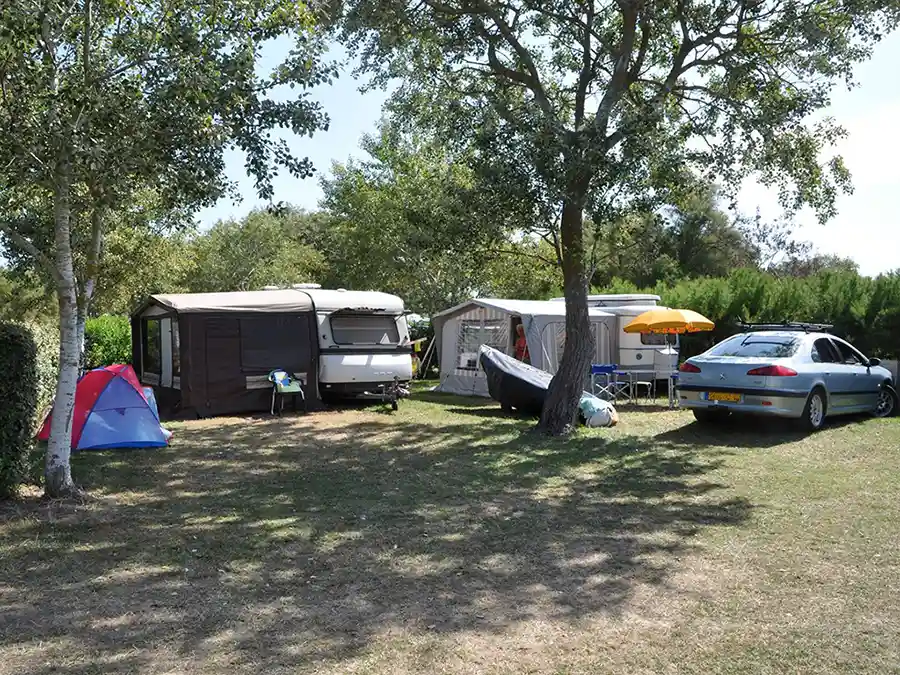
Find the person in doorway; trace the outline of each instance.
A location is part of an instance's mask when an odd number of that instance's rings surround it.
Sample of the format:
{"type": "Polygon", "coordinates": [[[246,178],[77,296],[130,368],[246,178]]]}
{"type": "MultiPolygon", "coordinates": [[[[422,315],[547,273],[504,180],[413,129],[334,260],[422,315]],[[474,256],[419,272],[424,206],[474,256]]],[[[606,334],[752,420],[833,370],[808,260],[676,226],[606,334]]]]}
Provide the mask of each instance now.
{"type": "Polygon", "coordinates": [[[521,322],[516,325],[516,331],[517,337],[514,344],[515,354],[515,358],[526,363],[530,363],[530,357],[525,336],[524,326],[521,322]]]}

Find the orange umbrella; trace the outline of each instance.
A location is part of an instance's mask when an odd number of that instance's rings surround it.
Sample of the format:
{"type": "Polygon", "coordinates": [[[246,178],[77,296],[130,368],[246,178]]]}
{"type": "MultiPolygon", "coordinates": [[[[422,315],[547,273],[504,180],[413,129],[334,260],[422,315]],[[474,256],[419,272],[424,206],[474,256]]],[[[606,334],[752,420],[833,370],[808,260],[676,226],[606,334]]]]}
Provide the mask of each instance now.
{"type": "Polygon", "coordinates": [[[676,309],[660,307],[643,313],[634,318],[623,330],[627,333],[679,333],[709,331],[714,330],[715,324],[704,316],[694,311],[685,309],[676,309]]]}

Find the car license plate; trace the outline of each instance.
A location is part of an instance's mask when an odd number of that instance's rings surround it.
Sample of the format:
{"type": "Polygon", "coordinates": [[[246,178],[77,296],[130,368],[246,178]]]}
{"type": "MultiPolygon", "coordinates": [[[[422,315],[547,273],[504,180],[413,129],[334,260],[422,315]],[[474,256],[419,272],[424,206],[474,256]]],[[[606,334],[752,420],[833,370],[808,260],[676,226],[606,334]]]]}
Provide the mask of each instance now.
{"type": "Polygon", "coordinates": [[[741,401],[741,394],[736,393],[716,392],[709,392],[707,395],[707,400],[711,401],[728,402],[737,403],[741,401]]]}

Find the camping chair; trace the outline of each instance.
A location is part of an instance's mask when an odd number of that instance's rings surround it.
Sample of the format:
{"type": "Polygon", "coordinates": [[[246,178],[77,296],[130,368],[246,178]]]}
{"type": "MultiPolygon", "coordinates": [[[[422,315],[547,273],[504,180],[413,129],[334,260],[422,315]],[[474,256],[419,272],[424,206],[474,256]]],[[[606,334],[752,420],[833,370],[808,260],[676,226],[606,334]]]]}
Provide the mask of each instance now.
{"type": "Polygon", "coordinates": [[[276,400],[280,401],[279,414],[283,411],[284,403],[284,397],[287,395],[292,395],[294,400],[294,409],[296,412],[296,399],[298,395],[303,402],[305,410],[306,401],[303,389],[304,384],[302,380],[291,377],[288,373],[283,370],[272,370],[267,379],[273,383],[270,412],[273,416],[275,413],[276,400]]]}
{"type": "Polygon", "coordinates": [[[619,388],[617,365],[614,363],[596,363],[591,366],[591,393],[603,399],[615,401],[619,388]]]}
{"type": "Polygon", "coordinates": [[[656,384],[655,379],[655,372],[650,370],[629,370],[627,372],[629,379],[629,385],[631,397],[636,402],[641,400],[641,390],[645,392],[644,400],[648,402],[655,399],[656,384]]]}

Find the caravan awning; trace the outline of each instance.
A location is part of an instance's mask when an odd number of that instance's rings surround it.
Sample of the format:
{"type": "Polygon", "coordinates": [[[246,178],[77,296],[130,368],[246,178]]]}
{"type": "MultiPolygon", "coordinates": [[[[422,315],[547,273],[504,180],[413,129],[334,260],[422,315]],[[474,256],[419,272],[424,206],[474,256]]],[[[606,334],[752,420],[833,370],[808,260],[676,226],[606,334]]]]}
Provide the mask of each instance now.
{"type": "Polygon", "coordinates": [[[311,311],[313,307],[311,297],[302,291],[289,289],[280,290],[184,294],[163,294],[151,296],[152,301],[180,313],[241,312],[253,313],[260,312],[304,312],[311,311]]]}
{"type": "MultiPolygon", "coordinates": [[[[431,320],[457,313],[464,309],[474,305],[496,309],[511,314],[523,316],[566,317],[565,302],[485,298],[474,298],[466,302],[434,315],[431,320]]],[[[611,317],[615,315],[595,307],[589,307],[589,316],[594,317],[611,317]]]]}

